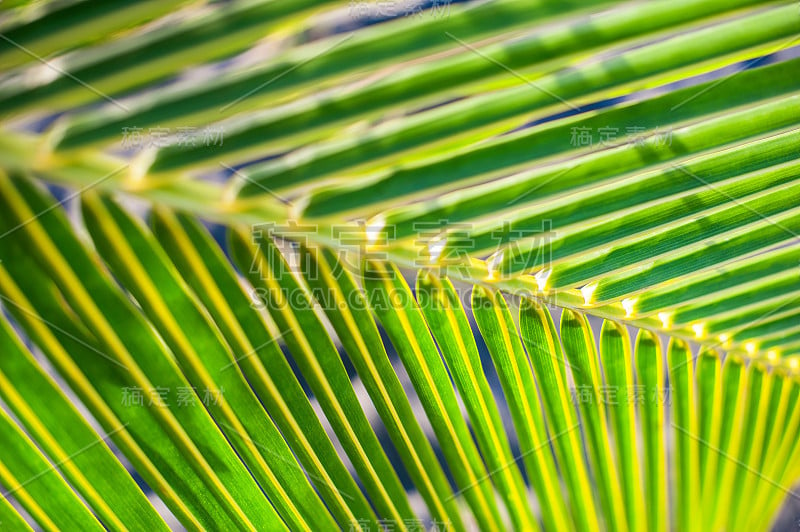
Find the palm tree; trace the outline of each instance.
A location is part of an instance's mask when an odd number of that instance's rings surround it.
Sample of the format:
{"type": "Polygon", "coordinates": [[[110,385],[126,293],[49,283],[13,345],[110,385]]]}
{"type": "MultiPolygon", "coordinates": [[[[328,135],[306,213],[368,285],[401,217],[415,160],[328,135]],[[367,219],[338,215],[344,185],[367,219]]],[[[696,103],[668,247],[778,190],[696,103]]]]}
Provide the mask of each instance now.
{"type": "Polygon", "coordinates": [[[472,2],[258,0],[6,1],[0,4],[0,265],[0,399],[0,525],[5,529],[526,530],[751,530],[787,525],[774,519],[800,476],[800,277],[800,142],[800,9],[797,2],[742,0],[499,0],[472,2]]]}

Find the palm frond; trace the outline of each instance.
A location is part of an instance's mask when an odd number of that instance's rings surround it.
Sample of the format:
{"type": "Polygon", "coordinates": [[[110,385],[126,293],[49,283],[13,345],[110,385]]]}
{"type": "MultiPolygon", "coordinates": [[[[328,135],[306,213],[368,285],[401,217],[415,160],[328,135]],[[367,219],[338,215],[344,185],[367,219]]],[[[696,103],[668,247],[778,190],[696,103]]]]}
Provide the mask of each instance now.
{"type": "Polygon", "coordinates": [[[397,2],[271,0],[124,2],[69,1],[4,3],[0,10],[0,296],[7,318],[0,325],[0,438],[7,452],[0,462],[0,524],[18,529],[345,529],[560,530],[767,529],[800,475],[800,328],[798,130],[800,13],[795,2],[758,0],[397,2]]]}

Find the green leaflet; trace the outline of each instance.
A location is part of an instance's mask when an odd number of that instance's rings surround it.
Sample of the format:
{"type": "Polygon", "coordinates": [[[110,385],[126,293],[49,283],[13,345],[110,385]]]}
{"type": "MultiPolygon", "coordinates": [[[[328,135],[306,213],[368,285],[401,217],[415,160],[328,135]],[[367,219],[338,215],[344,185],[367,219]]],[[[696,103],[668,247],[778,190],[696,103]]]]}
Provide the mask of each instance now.
{"type": "MultiPolygon", "coordinates": [[[[137,98],[127,106],[140,127],[159,125],[204,125],[234,115],[235,119],[228,122],[226,128],[234,149],[253,148],[253,140],[265,138],[249,126],[252,121],[261,121],[277,113],[265,111],[265,104],[274,104],[276,99],[285,99],[287,93],[313,98],[320,87],[349,81],[354,70],[368,66],[378,69],[454,47],[454,41],[447,33],[464,39],[493,37],[503,30],[519,29],[524,23],[556,16],[565,8],[572,11],[596,4],[607,4],[608,0],[577,1],[571,0],[555,5],[542,1],[504,0],[485,5],[448,5],[448,16],[406,17],[375,27],[366,27],[346,35],[338,34],[288,50],[273,61],[238,70],[233,75],[211,78],[202,87],[192,82],[166,88],[155,102],[148,98],[137,98]],[[238,113],[259,111],[245,116],[238,113]]],[[[463,49],[458,60],[435,61],[433,65],[423,65],[405,85],[415,86],[417,90],[408,92],[417,96],[442,90],[441,80],[457,75],[463,83],[498,73],[497,67],[463,49]]],[[[109,108],[85,112],[67,123],[65,135],[59,142],[60,147],[68,149],[107,139],[121,130],[127,119],[109,108]]],[[[210,154],[196,146],[185,145],[159,148],[153,167],[154,172],[206,160],[210,154]]],[[[378,92],[385,98],[376,102],[361,90],[355,90],[356,96],[366,96],[372,106],[386,105],[386,96],[397,98],[403,97],[391,83],[381,83],[378,92]]],[[[530,63],[530,43],[514,46],[515,61],[522,64],[530,63]]],[[[352,108],[362,111],[367,107],[362,99],[352,108]]],[[[323,116],[316,124],[334,121],[338,115],[327,119],[323,116]]],[[[360,4],[350,4],[351,14],[356,15],[360,4]]],[[[502,45],[497,52],[502,53],[509,47],[502,45]]],[[[399,12],[405,6],[396,6],[399,12]]],[[[279,0],[271,4],[286,3],[279,0]]]]}
{"type": "Polygon", "coordinates": [[[495,502],[492,484],[461,412],[449,375],[429,331],[423,315],[406,282],[395,266],[375,260],[365,260],[362,265],[362,274],[369,304],[399,355],[427,414],[459,490],[456,495],[464,495],[481,530],[499,530],[504,528],[495,502]]]}
{"type": "MultiPolygon", "coordinates": [[[[790,377],[784,369],[776,367],[773,371],[782,383],[782,392],[779,400],[778,411],[771,428],[768,427],[769,441],[764,451],[764,464],[761,469],[762,475],[759,479],[759,483],[755,491],[754,508],[767,508],[767,500],[772,496],[776,489],[781,490],[784,477],[783,472],[791,467],[789,460],[792,449],[797,443],[795,436],[800,426],[800,409],[797,408],[800,397],[800,385],[797,380],[790,377]]],[[[763,520],[762,516],[750,515],[749,526],[759,526],[763,520]]]]}
{"type": "MultiPolygon", "coordinates": [[[[406,73],[401,81],[417,89],[399,92],[391,87],[382,86],[376,91],[393,97],[393,102],[364,98],[365,94],[355,87],[361,106],[340,111],[357,113],[381,103],[391,105],[402,98],[411,97],[410,105],[420,105],[436,96],[442,88],[441,80],[469,82],[498,73],[496,66],[462,48],[456,60],[434,61],[434,65],[423,64],[415,68],[411,63],[456,45],[455,36],[460,40],[491,39],[501,32],[517,31],[532,23],[555,22],[578,15],[586,8],[608,4],[608,0],[570,0],[555,4],[540,0],[500,0],[488,3],[432,5],[428,16],[408,16],[388,21],[377,28],[365,28],[345,36],[337,35],[291,50],[277,61],[241,72],[235,76],[212,80],[216,91],[191,85],[164,94],[155,109],[143,102],[139,115],[145,120],[161,121],[165,113],[171,116],[178,114],[171,108],[183,99],[192,99],[188,113],[198,119],[207,117],[217,120],[229,114],[228,106],[236,111],[263,109],[263,103],[285,98],[287,91],[295,98],[313,99],[320,85],[327,86],[348,82],[354,71],[368,66],[379,69],[403,62],[415,71],[411,80],[406,73]],[[248,97],[232,102],[224,99],[237,92],[248,97]],[[437,15],[436,10],[446,10],[445,16],[437,15]],[[292,76],[278,76],[291,69],[292,76]],[[261,86],[257,85],[262,79],[271,82],[261,86]]],[[[257,153],[264,136],[249,130],[254,122],[256,126],[271,115],[267,112],[248,117],[240,116],[228,122],[232,134],[233,150],[225,155],[238,158],[257,153]]],[[[152,172],[163,172],[180,167],[208,164],[209,154],[199,146],[168,146],[158,150],[150,168],[152,172]]],[[[525,43],[501,47],[508,62],[526,64],[525,43]]],[[[314,138],[326,134],[328,127],[317,133],[316,125],[330,121],[324,114],[295,134],[305,137],[311,134],[314,138]]],[[[331,126],[336,127],[338,116],[334,116],[331,126]]],[[[375,96],[374,87],[366,93],[375,96]]],[[[357,10],[360,4],[351,6],[357,10]]]]}
{"type": "Polygon", "coordinates": [[[787,334],[796,332],[800,326],[798,323],[798,316],[800,312],[793,307],[781,313],[772,310],[769,314],[762,314],[758,319],[745,324],[746,326],[739,327],[733,331],[732,337],[738,340],[749,340],[758,336],[767,337],[781,337],[787,334]]]}
{"type": "Polygon", "coordinates": [[[755,282],[782,272],[797,280],[797,274],[791,271],[800,260],[800,252],[795,249],[779,248],[766,253],[750,257],[734,265],[724,267],[712,272],[706,271],[687,276],[686,283],[676,286],[671,284],[652,289],[638,297],[634,307],[636,313],[646,315],[659,310],[668,309],[681,303],[694,302],[702,303],[718,294],[725,298],[733,291],[741,290],[750,293],[755,282]]]}
{"type": "MultiPolygon", "coordinates": [[[[552,243],[553,261],[585,248],[589,251],[572,256],[567,266],[554,265],[547,284],[551,288],[579,285],[591,279],[586,272],[594,272],[594,275],[612,274],[649,259],[682,251],[703,240],[722,236],[741,227],[793,209],[795,205],[785,200],[800,192],[800,184],[795,181],[799,165],[794,162],[747,174],[745,178],[719,183],[713,182],[734,171],[745,172],[748,168],[743,166],[722,168],[717,165],[692,164],[691,160],[686,166],[672,167],[656,173],[659,178],[655,183],[636,175],[636,187],[640,190],[650,185],[656,186],[667,181],[674,181],[669,186],[695,188],[690,200],[686,195],[662,202],[655,208],[639,207],[621,219],[618,212],[613,215],[626,223],[624,229],[614,222],[600,225],[595,218],[591,223],[615,234],[614,245],[594,251],[590,247],[604,242],[604,238],[590,240],[598,231],[579,226],[560,231],[564,240],[557,240],[552,243]],[[701,212],[702,216],[695,220],[686,219],[686,215],[701,212]],[[713,172],[712,184],[705,176],[713,172]],[[697,191],[697,186],[709,189],[697,191]]],[[[773,152],[768,148],[759,150],[753,146],[749,149],[751,156],[757,152],[766,159],[766,165],[782,161],[787,152],[772,159],[773,152]]],[[[624,187],[615,187],[614,196],[624,196],[632,191],[624,187]]],[[[800,131],[794,131],[782,138],[793,143],[800,135],[800,131]]],[[[574,201],[573,205],[583,205],[586,209],[592,202],[574,201]]],[[[734,157],[728,162],[735,165],[738,158],[734,157]]],[[[782,136],[770,140],[779,143],[782,136]]],[[[608,209],[611,198],[605,196],[608,209]]],[[[596,297],[601,297],[603,286],[596,297]]],[[[633,194],[643,200],[645,196],[633,194]]]]}
{"type": "Polygon", "coordinates": [[[31,527],[22,517],[11,504],[8,497],[2,497],[0,500],[0,523],[2,523],[11,529],[22,531],[33,531],[31,527]]]}
{"type": "MultiPolygon", "coordinates": [[[[517,115],[539,108],[549,107],[590,92],[605,88],[774,39],[792,29],[787,7],[785,13],[758,14],[729,21],[726,28],[706,28],[689,37],[681,35],[667,46],[650,46],[645,50],[628,50],[625,59],[609,66],[593,64],[581,68],[582,73],[552,74],[541,86],[547,90],[539,91],[521,83],[501,93],[479,95],[479,102],[456,102],[453,111],[433,110],[405,120],[356,141],[342,138],[333,154],[320,160],[316,166],[329,170],[367,161],[505,119],[522,119],[517,115]],[[749,32],[743,31],[744,18],[753,19],[749,32]],[[701,40],[705,46],[691,46],[701,40]],[[679,48],[683,54],[670,53],[679,48]]],[[[416,65],[406,71],[383,76],[375,82],[327,95],[312,94],[273,108],[257,107],[263,100],[232,107],[237,111],[261,111],[239,115],[226,123],[227,141],[213,151],[219,156],[259,143],[279,147],[293,138],[317,140],[344,122],[356,120],[367,114],[449,89],[449,95],[463,95],[450,89],[503,73],[503,68],[451,41],[449,48],[461,52],[454,57],[446,57],[416,65]]],[[[606,13],[601,17],[574,20],[572,24],[557,25],[510,44],[501,42],[482,53],[512,68],[529,68],[598,46],[609,46],[631,37],[647,35],[685,22],[764,2],[749,0],[727,1],[685,0],[674,2],[631,6],[623,12],[606,13]]],[[[157,113],[146,113],[156,102],[147,102],[139,110],[140,126],[176,123],[199,126],[220,120],[232,100],[262,87],[254,80],[243,87],[221,87],[203,98],[189,98],[193,94],[179,93],[157,107],[157,113]]],[[[114,137],[127,123],[125,114],[104,108],[68,121],[61,141],[62,147],[78,147],[114,137]]],[[[247,173],[249,178],[273,189],[311,175],[265,170],[263,175],[247,173]],[[272,176],[272,184],[259,182],[272,176]]],[[[332,47],[346,44],[343,37],[316,49],[313,59],[332,47]]],[[[458,29],[446,30],[441,23],[430,27],[440,37],[444,31],[459,39],[458,29]]],[[[262,194],[262,188],[246,182],[247,194],[262,194]]],[[[191,150],[191,158],[208,158],[208,151],[191,150]]],[[[264,84],[292,67],[288,66],[260,83],[264,84]]],[[[281,75],[275,82],[288,84],[281,75]]],[[[536,16],[538,10],[521,16],[536,16]]]]}
{"type": "Polygon", "coordinates": [[[791,378],[792,394],[790,401],[792,412],[792,421],[783,436],[783,441],[780,451],[775,460],[776,470],[772,471],[775,475],[770,478],[771,488],[767,489],[767,498],[766,513],[759,519],[764,526],[777,509],[778,505],[787,495],[793,493],[788,489],[797,473],[797,460],[800,453],[800,445],[798,441],[800,430],[797,419],[800,413],[797,407],[797,389],[800,385],[796,377],[791,378]]]}
{"type": "Polygon", "coordinates": [[[750,494],[755,498],[759,492],[761,483],[766,481],[764,475],[770,471],[784,432],[776,432],[776,427],[783,427],[790,396],[792,391],[791,383],[786,379],[786,371],[782,368],[772,368],[769,376],[770,382],[769,395],[763,429],[763,436],[759,446],[755,451],[755,469],[762,473],[751,480],[753,484],[745,484],[745,489],[750,489],[743,495],[750,501],[750,494]]]}
{"type": "MultiPolygon", "coordinates": [[[[251,236],[241,232],[231,233],[231,243],[234,260],[255,286],[264,289],[264,303],[280,331],[285,342],[319,401],[322,408],[354,465],[381,517],[399,523],[415,518],[396,473],[386,456],[359,403],[340,357],[323,324],[315,312],[310,294],[299,284],[285,258],[281,255],[270,234],[259,227],[251,236]]],[[[363,511],[357,517],[369,520],[371,515],[363,511]]]]}
{"type": "MultiPolygon", "coordinates": [[[[723,313],[720,317],[715,316],[702,324],[706,334],[715,335],[726,333],[735,335],[742,331],[751,331],[753,326],[795,314],[791,304],[800,301],[800,294],[793,292],[785,293],[779,297],[768,299],[769,292],[765,290],[763,296],[766,301],[762,303],[753,305],[748,308],[741,309],[737,312],[730,314],[727,318],[723,313]]],[[[781,331],[781,337],[785,337],[790,332],[793,324],[789,321],[785,331],[781,331]]],[[[797,280],[795,275],[793,281],[797,280]]]]}
{"type": "Polygon", "coordinates": [[[738,527],[739,519],[744,519],[742,505],[746,506],[748,501],[745,496],[758,478],[757,464],[759,460],[764,437],[764,426],[766,422],[771,381],[766,368],[761,362],[754,362],[748,367],[747,388],[747,400],[743,417],[742,427],[748,427],[750,430],[743,431],[740,443],[739,452],[735,459],[740,466],[736,472],[734,483],[737,487],[733,492],[730,505],[731,511],[727,516],[727,527],[733,529],[738,527]]]}
{"type": "Polygon", "coordinates": [[[643,396],[639,404],[638,412],[641,420],[644,470],[644,485],[648,530],[665,531],[670,529],[669,524],[667,476],[665,463],[667,430],[664,410],[668,404],[664,397],[665,379],[664,357],[659,337],[643,328],[637,336],[634,355],[638,387],[643,396]]]}
{"type": "Polygon", "coordinates": [[[301,264],[309,266],[304,269],[304,277],[317,301],[321,305],[366,387],[394,442],[415,485],[424,498],[435,519],[460,531],[464,527],[446,477],[406,398],[405,393],[388,358],[376,325],[370,313],[365,295],[358,287],[350,270],[353,266],[347,259],[336,257],[331,250],[303,246],[301,264]]]}
{"type": "Polygon", "coordinates": [[[3,34],[6,39],[0,45],[0,62],[6,68],[35,61],[39,57],[46,57],[56,52],[96,41],[107,40],[110,35],[138,25],[166,14],[182,5],[187,4],[186,0],[148,0],[132,3],[119,0],[90,0],[77,2],[65,2],[58,4],[38,15],[33,11],[27,16],[32,16],[32,20],[21,19],[26,22],[3,28],[3,34]]]}
{"type": "Polygon", "coordinates": [[[718,459],[718,470],[716,482],[717,489],[712,491],[714,495],[714,504],[710,507],[714,516],[712,527],[718,529],[723,526],[734,509],[730,505],[732,496],[736,487],[734,481],[740,467],[736,460],[742,440],[742,426],[746,403],[748,386],[747,382],[748,372],[744,362],[741,358],[729,355],[725,360],[722,366],[722,403],[720,423],[719,448],[722,450],[718,459]]]}
{"type": "MultiPolygon", "coordinates": [[[[207,489],[192,467],[182,459],[180,449],[172,443],[170,435],[164,431],[156,416],[149,409],[126,407],[120,400],[121,391],[135,389],[124,373],[118,371],[119,364],[99,350],[95,339],[82,330],[61,307],[51,305],[59,294],[52,281],[41,272],[34,261],[17,261],[13,269],[9,263],[0,268],[0,290],[3,295],[3,304],[32,339],[40,346],[82,401],[109,432],[117,445],[123,450],[144,478],[166,503],[171,511],[191,530],[200,530],[203,522],[209,524],[225,519],[205,506],[207,489]],[[45,308],[48,318],[41,318],[45,308]]],[[[2,241],[4,255],[9,252],[10,237],[2,241]]]]}
{"type": "Polygon", "coordinates": [[[703,529],[709,529],[713,526],[714,514],[714,503],[715,495],[721,487],[717,484],[718,476],[717,471],[719,462],[720,432],[722,406],[721,375],[721,365],[719,355],[715,350],[703,350],[698,356],[695,366],[697,384],[696,389],[696,400],[700,444],[698,455],[698,463],[700,470],[700,481],[701,503],[704,509],[703,518],[703,529]]]}
{"type": "Polygon", "coordinates": [[[600,525],[596,518],[597,514],[587,468],[581,450],[578,431],[580,424],[570,402],[565,371],[565,361],[550,313],[546,308],[531,300],[524,300],[520,308],[520,332],[538,382],[549,424],[551,441],[554,447],[570,497],[571,510],[577,527],[582,530],[599,530],[600,525]]]}
{"type": "MultiPolygon", "coordinates": [[[[103,276],[92,258],[69,230],[65,219],[24,179],[1,178],[2,199],[9,207],[6,212],[15,228],[21,223],[26,224],[13,234],[37,242],[36,259],[52,278],[73,310],[86,324],[91,324],[100,352],[124,372],[124,385],[116,387],[113,399],[109,396],[106,401],[117,401],[125,389],[137,389],[147,396],[149,401],[158,400],[151,395],[161,389],[175,390],[188,388],[188,384],[171,358],[133,307],[103,276]],[[43,212],[47,214],[34,219],[34,212],[43,212]],[[81,273],[80,281],[75,273],[78,268],[81,273]],[[136,351],[136,359],[132,358],[131,351],[136,351]]],[[[185,462],[205,483],[205,498],[213,497],[219,504],[210,512],[219,523],[237,523],[241,526],[252,527],[251,519],[281,527],[276,514],[224,439],[204,408],[164,408],[156,406],[148,410],[184,455],[185,462]],[[219,466],[212,470],[209,459],[219,466]]],[[[21,294],[17,293],[10,301],[18,301],[21,294]]]]}
{"type": "MultiPolygon", "coordinates": [[[[312,192],[303,211],[304,216],[315,217],[345,212],[373,216],[377,210],[388,224],[396,224],[398,238],[414,235],[413,221],[434,221],[445,218],[453,222],[484,217],[503,210],[505,218],[522,205],[633,171],[692,154],[712,146],[718,146],[791,125],[797,121],[797,114],[776,103],[797,90],[800,86],[790,73],[800,65],[800,59],[745,71],[710,90],[715,81],[674,91],[626,106],[604,109],[592,115],[580,114],[490,139],[481,144],[362,175],[359,180],[344,180],[319,187],[312,192]],[[619,137],[599,146],[575,146],[575,134],[586,128],[591,130],[608,129],[619,131],[619,137]],[[434,187],[445,189],[435,198],[426,198],[421,192],[434,187]],[[392,208],[398,196],[421,200],[392,208]],[[543,168],[530,168],[532,157],[547,162],[543,168]],[[646,134],[629,125],[655,128],[646,134]],[[670,142],[663,141],[668,130],[670,142]]],[[[656,191],[643,186],[638,192],[646,197],[656,191]]]]}
{"type": "Polygon", "coordinates": [[[56,383],[42,370],[13,333],[7,323],[0,323],[0,350],[4,354],[0,359],[0,394],[23,425],[58,466],[64,476],[84,498],[106,527],[113,530],[142,527],[152,530],[167,530],[167,526],[104,442],[105,438],[98,436],[59,389],[56,383]]]}
{"type": "MultiPolygon", "coordinates": [[[[40,79],[33,83],[23,75],[9,80],[0,91],[0,114],[19,114],[39,106],[58,108],[73,107],[90,102],[98,96],[96,91],[112,96],[158,81],[175,73],[177,67],[187,64],[197,64],[225,57],[249,47],[256,40],[264,36],[267,29],[278,34],[287,17],[296,16],[299,11],[325,3],[318,0],[257,0],[252,2],[242,1],[232,2],[223,9],[207,11],[187,9],[173,24],[166,25],[144,35],[136,33],[124,35],[110,42],[103,42],[62,57],[61,66],[56,79],[40,79]],[[74,80],[79,79],[95,92],[74,80]]],[[[129,101],[124,104],[129,113],[135,108],[136,104],[129,101]]],[[[82,19],[98,9],[96,5],[92,11],[82,14],[82,19]]]]}
{"type": "MultiPolygon", "coordinates": [[[[346,527],[366,511],[368,506],[355,482],[340,459],[296,377],[279,347],[277,338],[270,331],[262,316],[254,310],[252,299],[248,297],[226,258],[204,229],[195,221],[183,215],[176,215],[165,210],[153,212],[153,230],[157,238],[197,297],[201,300],[230,346],[236,361],[228,363],[221,371],[234,371],[234,365],[239,366],[268,412],[305,468],[313,484],[317,488],[341,527],[346,527]]],[[[264,441],[258,446],[264,448],[264,441]]]]}
{"type": "Polygon", "coordinates": [[[420,308],[447,365],[466,408],[482,454],[489,470],[490,477],[500,493],[510,514],[513,528],[519,530],[538,530],[538,525],[530,511],[522,478],[511,452],[490,387],[483,373],[480,357],[470,326],[458,295],[449,280],[437,278],[433,273],[422,269],[417,278],[416,293],[420,308]]]}
{"type": "Polygon", "coordinates": [[[669,390],[672,407],[672,417],[671,421],[674,437],[675,483],[675,525],[677,529],[689,531],[701,529],[703,523],[702,514],[704,509],[701,505],[700,495],[699,446],[705,443],[699,440],[698,421],[695,403],[694,378],[694,370],[691,351],[687,343],[674,338],[670,341],[667,351],[667,361],[669,376],[669,390]]]}
{"type": "Polygon", "coordinates": [[[472,294],[472,308],[475,319],[497,370],[506,400],[509,406],[530,482],[534,487],[540,506],[545,530],[563,530],[572,525],[571,517],[568,512],[550,447],[544,419],[529,362],[519,337],[519,333],[503,296],[499,291],[490,291],[476,284],[472,294]]]}
{"type": "Polygon", "coordinates": [[[638,293],[647,287],[659,284],[669,279],[682,274],[705,269],[719,263],[729,261],[792,239],[795,233],[800,232],[800,214],[796,209],[766,219],[760,218],[747,226],[731,231],[718,240],[703,241],[661,256],[645,264],[617,274],[604,277],[598,282],[593,296],[595,301],[605,301],[638,293]]]}
{"type": "Polygon", "coordinates": [[[619,468],[629,528],[634,531],[645,526],[645,510],[641,484],[634,412],[634,404],[638,397],[634,385],[632,370],[631,342],[626,327],[616,322],[606,320],[603,324],[600,337],[600,354],[606,385],[616,392],[615,401],[608,401],[609,418],[613,427],[617,461],[619,468]]]}
{"type": "MultiPolygon", "coordinates": [[[[761,105],[750,105],[740,111],[691,124],[672,133],[672,141],[668,146],[657,136],[628,142],[498,179],[374,215],[376,222],[395,229],[403,237],[421,223],[447,219],[455,227],[442,256],[447,257],[468,251],[499,254],[497,268],[505,277],[547,268],[546,289],[561,289],[586,283],[603,273],[615,272],[655,256],[759,220],[755,212],[768,216],[793,208],[785,184],[796,184],[797,168],[793,151],[800,134],[796,129],[781,131],[782,126],[795,126],[800,115],[789,116],[781,99],[761,105]],[[662,163],[657,168],[641,172],[625,173],[627,169],[642,168],[643,152],[649,164],[662,163]],[[705,148],[724,145],[735,139],[741,142],[721,150],[697,154],[705,148]],[[736,114],[747,119],[747,127],[730,128],[736,114]],[[455,222],[476,217],[478,221],[462,228],[455,222]],[[700,221],[688,218],[691,214],[702,215],[700,221]]],[[[574,123],[558,128],[561,139],[569,139],[574,123]]],[[[451,176],[450,167],[428,169],[451,176]]]]}
{"type": "Polygon", "coordinates": [[[598,357],[594,339],[586,317],[569,310],[563,310],[560,328],[564,351],[568,359],[575,384],[575,397],[580,407],[592,469],[599,487],[598,492],[608,528],[614,530],[628,530],[629,525],[625,511],[627,492],[623,495],[621,480],[614,459],[606,413],[602,405],[608,401],[598,363],[598,357]]]}
{"type": "MultiPolygon", "coordinates": [[[[335,140],[327,149],[315,147],[320,156],[311,158],[315,164],[304,171],[287,172],[281,165],[266,163],[247,172],[240,194],[245,197],[263,193],[261,186],[279,189],[318,177],[326,172],[365,163],[456,135],[464,136],[465,132],[484,129],[501,121],[515,121],[508,130],[523,123],[518,114],[557,105],[560,112],[564,105],[575,110],[576,105],[568,102],[592,93],[640,80],[719,55],[723,55],[792,35],[797,31],[797,13],[793,5],[777,8],[673,37],[666,42],[661,41],[622,52],[613,62],[590,63],[538,78],[535,91],[526,83],[503,90],[483,94],[388,123],[372,130],[370,134],[335,140]]],[[[574,34],[586,32],[605,44],[622,30],[627,37],[682,18],[694,10],[702,12],[717,3],[695,2],[648,4],[631,8],[636,15],[598,18],[588,23],[597,32],[555,27],[552,34],[533,40],[541,48],[527,51],[528,58],[547,57],[568,51],[578,43],[584,48],[590,43],[574,39],[574,34]]],[[[387,95],[368,94],[388,85],[390,96],[396,101],[398,82],[390,79],[363,87],[369,93],[360,101],[349,93],[343,95],[344,102],[335,101],[322,106],[315,100],[247,120],[246,134],[275,142],[287,135],[320,122],[314,119],[352,118],[369,106],[386,101],[387,95]]],[[[414,94],[414,87],[403,84],[404,92],[414,94]]]]}
{"type": "Polygon", "coordinates": [[[38,450],[34,444],[4,411],[0,411],[0,444],[9,456],[13,456],[15,460],[4,460],[0,467],[0,481],[5,487],[29,512],[44,530],[53,531],[67,529],[103,530],[103,528],[68,485],[58,472],[38,450]]]}
{"type": "Polygon", "coordinates": [[[758,319],[769,313],[776,307],[780,310],[788,307],[788,303],[798,296],[796,290],[798,276],[796,272],[790,271],[770,276],[762,281],[735,287],[716,296],[707,298],[708,302],[700,302],[680,307],[671,316],[672,323],[676,325],[698,322],[704,319],[712,319],[716,329],[724,330],[732,324],[748,324],[754,322],[753,310],[761,313],[757,315],[758,319]],[[768,309],[762,302],[766,301],[773,306],[768,309]]]}
{"type": "Polygon", "coordinates": [[[225,371],[234,359],[219,333],[184,287],[154,239],[110,199],[85,193],[82,203],[84,220],[98,251],[125,288],[135,297],[172,351],[181,368],[207,408],[290,528],[299,529],[333,526],[333,522],[314,492],[277,429],[264,411],[239,370],[225,371]]]}

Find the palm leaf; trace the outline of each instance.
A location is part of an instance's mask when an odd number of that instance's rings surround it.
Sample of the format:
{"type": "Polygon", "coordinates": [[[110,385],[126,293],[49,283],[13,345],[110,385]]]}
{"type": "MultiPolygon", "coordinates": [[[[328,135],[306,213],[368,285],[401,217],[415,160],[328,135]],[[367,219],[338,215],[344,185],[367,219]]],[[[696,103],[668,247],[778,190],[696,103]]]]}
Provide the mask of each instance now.
{"type": "Polygon", "coordinates": [[[748,530],[787,525],[779,511],[800,476],[798,212],[798,38],[800,15],[795,2],[744,0],[613,1],[349,2],[294,0],[135,2],[6,2],[0,8],[0,291],[5,318],[0,325],[0,436],[2,440],[0,524],[15,529],[283,529],[748,530]]]}

